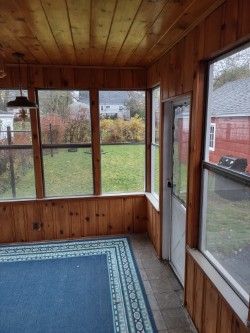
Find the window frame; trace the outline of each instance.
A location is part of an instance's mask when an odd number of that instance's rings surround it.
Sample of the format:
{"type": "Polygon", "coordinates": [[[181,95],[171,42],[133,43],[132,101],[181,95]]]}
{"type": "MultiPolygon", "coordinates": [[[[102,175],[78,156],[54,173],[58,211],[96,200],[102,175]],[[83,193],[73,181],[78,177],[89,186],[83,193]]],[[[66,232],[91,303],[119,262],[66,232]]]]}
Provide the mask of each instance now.
{"type": "MultiPolygon", "coordinates": [[[[144,149],[145,155],[144,153],[145,158],[144,169],[144,190],[142,191],[130,192],[103,192],[102,187],[103,181],[102,183],[102,178],[101,155],[100,158],[100,179],[101,195],[106,196],[114,195],[115,196],[126,195],[137,194],[141,194],[146,192],[146,188],[147,166],[147,116],[147,89],[138,88],[126,88],[128,89],[122,88],[113,88],[111,89],[105,88],[101,89],[97,89],[98,99],[98,117],[99,127],[100,125],[100,121],[101,119],[100,114],[101,108],[100,110],[100,105],[105,105],[100,103],[100,93],[103,92],[134,92],[132,91],[139,92],[144,92],[145,114],[145,121],[144,142],[144,149]]],[[[103,144],[102,142],[101,144],[101,132],[99,128],[100,133],[99,138],[99,143],[100,151],[103,144]]],[[[111,143],[108,145],[121,145],[126,144],[128,143],[111,143]]],[[[131,145],[135,145],[139,143],[130,143],[131,145]]],[[[104,145],[106,144],[105,142],[104,145]]]]}
{"type": "Polygon", "coordinates": [[[201,173],[200,218],[199,238],[198,247],[201,252],[220,275],[222,278],[247,306],[249,306],[250,296],[233,277],[207,249],[206,251],[206,209],[203,208],[207,205],[206,197],[207,195],[207,188],[206,173],[209,171],[216,175],[218,175],[243,185],[250,187],[250,177],[244,174],[224,168],[221,166],[208,161],[207,159],[209,152],[215,150],[215,141],[216,123],[209,121],[209,115],[208,111],[209,105],[209,92],[212,86],[211,84],[212,80],[210,80],[213,68],[213,64],[218,61],[219,61],[250,47],[250,42],[243,45],[221,55],[207,62],[207,81],[205,87],[206,99],[205,104],[204,127],[203,154],[201,164],[201,173]],[[212,124],[214,127],[214,131],[213,150],[210,146],[210,129],[212,124]]]}
{"type": "Polygon", "coordinates": [[[215,144],[216,128],[216,123],[210,123],[210,127],[209,140],[209,151],[215,151],[215,144]],[[212,146],[210,145],[211,141],[211,135],[212,137],[212,146]],[[211,132],[211,130],[213,127],[213,132],[211,132]]]}
{"type": "MultiPolygon", "coordinates": [[[[34,156],[34,151],[33,138],[32,140],[33,135],[32,122],[32,117],[31,110],[27,110],[27,112],[29,112],[30,129],[31,139],[31,143],[27,144],[6,144],[0,145],[0,150],[7,150],[12,156],[12,151],[19,150],[23,150],[27,149],[28,151],[30,148],[32,155],[33,166],[34,180],[34,196],[22,197],[16,197],[16,193],[15,192],[15,196],[12,189],[12,193],[13,197],[11,198],[6,198],[0,199],[0,202],[17,201],[22,201],[33,200],[37,198],[36,189],[35,165],[34,156]]],[[[17,92],[17,95],[20,95],[20,91],[19,87],[10,87],[12,88],[6,87],[2,87],[1,86],[0,91],[4,91],[8,90],[17,92]]],[[[25,93],[25,96],[29,97],[29,88],[25,85],[22,89],[22,93],[26,92],[25,93]]],[[[0,131],[1,133],[1,129],[0,127],[0,131]]],[[[1,126],[2,128],[2,123],[1,126]]],[[[7,129],[6,132],[7,134],[7,129]]],[[[15,191],[16,192],[16,188],[15,191]]]]}
{"type": "Polygon", "coordinates": [[[37,115],[38,115],[39,127],[40,142],[41,156],[42,165],[43,183],[43,190],[44,194],[43,198],[47,199],[56,198],[86,197],[94,195],[94,169],[93,171],[94,164],[93,160],[94,160],[92,137],[92,129],[91,96],[91,89],[78,89],[50,88],[36,88],[36,98],[38,106],[37,115]],[[89,107],[90,117],[91,143],[72,143],[52,144],[42,144],[42,131],[40,123],[41,118],[40,118],[39,95],[39,91],[88,91],[89,95],[89,107]],[[65,149],[70,148],[90,148],[92,156],[91,160],[92,168],[92,192],[90,193],[83,194],[61,195],[46,195],[46,183],[44,173],[43,150],[44,149],[48,149],[51,148],[65,149]]]}

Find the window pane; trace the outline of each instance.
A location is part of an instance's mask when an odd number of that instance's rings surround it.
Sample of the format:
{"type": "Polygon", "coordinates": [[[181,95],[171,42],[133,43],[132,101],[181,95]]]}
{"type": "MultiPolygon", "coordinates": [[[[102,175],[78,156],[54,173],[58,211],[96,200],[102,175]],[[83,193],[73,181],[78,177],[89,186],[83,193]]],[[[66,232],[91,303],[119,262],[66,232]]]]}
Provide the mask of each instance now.
{"type": "MultiPolygon", "coordinates": [[[[6,105],[8,101],[16,99],[14,98],[20,95],[19,90],[0,90],[0,145],[15,144],[26,144],[31,145],[32,143],[31,129],[30,120],[30,116],[29,111],[25,110],[25,111],[18,109],[20,108],[12,109],[7,109],[6,105]]],[[[23,91],[23,95],[27,95],[27,91],[23,91]]]]}
{"type": "Polygon", "coordinates": [[[152,145],[152,193],[157,195],[158,197],[159,195],[159,159],[160,155],[159,146],[157,145],[152,145]]]}
{"type": "Polygon", "coordinates": [[[39,105],[42,143],[47,144],[83,143],[91,143],[91,125],[90,116],[89,95],[89,91],[40,90],[38,91],[39,105]]]}
{"type": "Polygon", "coordinates": [[[203,251],[208,251],[211,256],[217,261],[216,266],[221,265],[224,275],[228,272],[233,279],[237,282],[244,291],[242,296],[249,298],[250,284],[250,223],[249,219],[250,215],[250,189],[246,186],[221,176],[205,170],[204,180],[203,217],[205,230],[203,230],[203,251]]]}
{"type": "MultiPolygon", "coordinates": [[[[20,95],[19,90],[2,90],[0,92],[0,170],[0,199],[12,199],[31,198],[35,197],[35,186],[33,161],[32,140],[30,117],[29,111],[25,110],[25,111],[18,108],[14,109],[7,109],[6,105],[8,101],[16,99],[14,98],[20,95]],[[13,149],[8,149],[9,147],[13,147],[15,145],[25,145],[24,149],[17,148],[13,149]]],[[[27,91],[23,91],[23,95],[27,95],[27,91]]]]}
{"type": "Polygon", "coordinates": [[[46,193],[47,196],[68,196],[86,194],[93,194],[92,163],[92,156],[90,148],[69,148],[65,149],[61,148],[53,148],[51,149],[43,149],[43,157],[44,173],[46,193]]]}
{"type": "Polygon", "coordinates": [[[133,192],[144,191],[145,149],[145,93],[140,91],[102,91],[99,95],[100,129],[101,133],[101,156],[102,190],[104,193],[127,192],[133,192]]]}
{"type": "Polygon", "coordinates": [[[151,184],[152,192],[158,199],[159,195],[159,142],[160,120],[160,87],[158,87],[152,90],[152,136],[151,141],[152,139],[151,152],[151,171],[152,169],[151,178],[151,184]]]}
{"type": "Polygon", "coordinates": [[[207,137],[206,160],[216,164],[220,163],[224,167],[227,159],[225,158],[230,157],[227,163],[231,163],[230,169],[241,172],[250,172],[250,109],[249,105],[250,95],[250,47],[230,55],[219,60],[210,65],[209,89],[208,104],[207,137]],[[241,159],[239,161],[233,162],[237,159],[241,159]]]}
{"type": "Polygon", "coordinates": [[[173,194],[181,200],[186,205],[187,185],[187,180],[188,158],[188,153],[189,131],[189,124],[190,104],[182,103],[174,105],[174,114],[175,112],[174,121],[174,127],[173,150],[173,194]]]}
{"type": "Polygon", "coordinates": [[[160,117],[160,87],[158,87],[152,90],[152,142],[155,143],[159,144],[159,135],[160,117]]]}
{"type": "Polygon", "coordinates": [[[32,149],[4,149],[4,150],[0,148],[0,199],[6,199],[35,198],[34,170],[33,159],[33,154],[32,149]]]}
{"type": "Polygon", "coordinates": [[[38,93],[40,113],[40,119],[42,140],[43,160],[45,190],[46,196],[69,196],[91,194],[93,193],[92,159],[91,146],[91,124],[89,98],[89,91],[40,90],[38,93]],[[88,145],[90,147],[79,147],[79,144],[88,145]],[[66,147],[60,147],[63,143],[66,147]]]}

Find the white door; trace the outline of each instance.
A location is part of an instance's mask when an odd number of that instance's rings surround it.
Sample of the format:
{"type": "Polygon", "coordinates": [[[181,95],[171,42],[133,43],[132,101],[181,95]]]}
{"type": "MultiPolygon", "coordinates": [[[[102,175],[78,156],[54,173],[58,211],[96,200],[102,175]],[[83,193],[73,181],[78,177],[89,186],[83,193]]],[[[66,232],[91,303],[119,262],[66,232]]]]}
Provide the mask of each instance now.
{"type": "Polygon", "coordinates": [[[168,209],[163,212],[165,228],[162,229],[168,234],[163,237],[163,246],[170,248],[165,252],[175,272],[182,284],[184,284],[185,258],[185,245],[186,223],[186,205],[187,183],[188,156],[189,134],[190,98],[186,97],[184,99],[176,100],[172,102],[167,102],[165,110],[165,117],[164,121],[170,123],[165,128],[164,139],[165,137],[164,152],[166,156],[164,159],[165,177],[164,196],[163,194],[164,203],[168,209]]]}

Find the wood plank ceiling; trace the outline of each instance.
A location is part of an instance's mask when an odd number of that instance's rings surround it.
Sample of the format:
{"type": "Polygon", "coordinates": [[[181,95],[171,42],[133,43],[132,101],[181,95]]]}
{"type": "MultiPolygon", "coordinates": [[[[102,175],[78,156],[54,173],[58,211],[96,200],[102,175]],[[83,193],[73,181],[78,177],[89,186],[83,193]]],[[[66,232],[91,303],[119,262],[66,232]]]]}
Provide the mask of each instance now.
{"type": "Polygon", "coordinates": [[[221,0],[79,0],[0,0],[0,48],[1,54],[7,63],[16,63],[11,54],[17,51],[25,54],[26,63],[67,65],[104,66],[137,66],[144,67],[149,65],[169,49],[206,15],[224,1],[221,0]]]}

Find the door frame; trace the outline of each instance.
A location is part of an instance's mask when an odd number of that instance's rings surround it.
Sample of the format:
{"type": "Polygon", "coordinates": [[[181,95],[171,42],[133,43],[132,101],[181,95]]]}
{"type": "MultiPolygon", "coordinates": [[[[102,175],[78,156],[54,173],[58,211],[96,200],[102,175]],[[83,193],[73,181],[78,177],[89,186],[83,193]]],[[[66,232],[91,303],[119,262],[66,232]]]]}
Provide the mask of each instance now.
{"type": "MultiPolygon", "coordinates": [[[[188,99],[190,104],[189,127],[189,145],[190,143],[190,127],[192,107],[192,94],[190,91],[189,93],[173,97],[167,99],[162,101],[162,125],[163,123],[162,132],[162,199],[162,258],[168,261],[180,281],[184,286],[184,281],[181,281],[179,274],[176,272],[175,268],[171,263],[171,244],[172,222],[172,203],[171,201],[172,189],[167,186],[167,182],[172,181],[173,163],[172,155],[173,149],[173,123],[174,119],[173,106],[174,103],[180,103],[188,99]]],[[[186,225],[187,223],[187,206],[186,208],[186,225]]],[[[185,252],[183,255],[186,256],[185,252]]],[[[185,273],[185,266],[184,271],[185,273]]],[[[189,159],[189,153],[188,156],[189,159]]],[[[187,184],[188,187],[188,181],[187,184]]]]}

